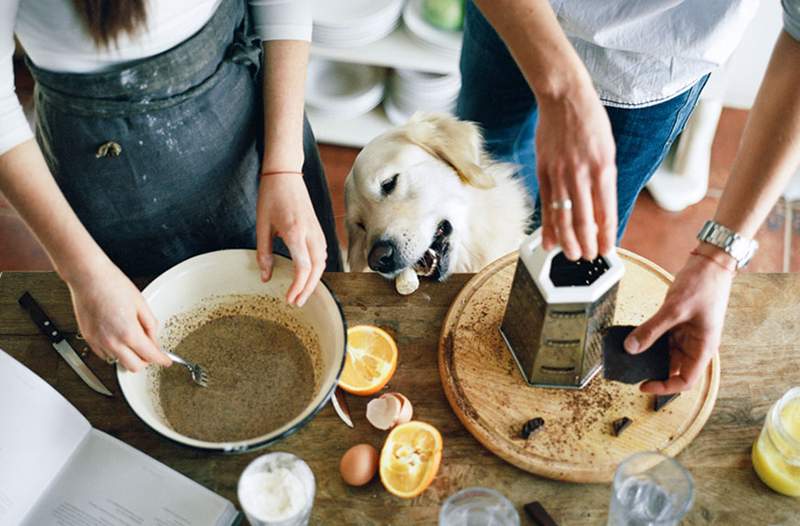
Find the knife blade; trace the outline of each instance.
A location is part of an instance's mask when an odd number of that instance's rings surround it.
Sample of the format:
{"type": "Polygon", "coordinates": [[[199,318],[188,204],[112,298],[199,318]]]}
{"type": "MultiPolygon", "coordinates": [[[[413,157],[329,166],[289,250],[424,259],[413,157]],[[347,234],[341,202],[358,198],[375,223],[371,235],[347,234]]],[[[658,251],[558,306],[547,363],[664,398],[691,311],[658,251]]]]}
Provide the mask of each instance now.
{"type": "Polygon", "coordinates": [[[52,346],[65,361],[86,384],[95,391],[106,396],[112,397],[113,393],[108,390],[91,370],[80,358],[54,323],[48,317],[40,306],[29,293],[25,292],[17,302],[26,310],[38,328],[50,341],[52,346]]]}
{"type": "Polygon", "coordinates": [[[350,413],[345,391],[337,386],[331,398],[331,402],[335,411],[342,421],[350,428],[354,428],[350,413]]]}

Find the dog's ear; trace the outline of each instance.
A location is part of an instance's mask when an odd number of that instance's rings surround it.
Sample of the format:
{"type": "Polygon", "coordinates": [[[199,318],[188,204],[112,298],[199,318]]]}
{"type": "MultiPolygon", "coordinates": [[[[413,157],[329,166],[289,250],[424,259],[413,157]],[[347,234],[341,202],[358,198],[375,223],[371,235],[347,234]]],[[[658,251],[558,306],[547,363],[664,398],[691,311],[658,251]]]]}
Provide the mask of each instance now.
{"type": "Polygon", "coordinates": [[[414,114],[406,125],[399,130],[405,139],[445,162],[453,168],[464,183],[480,188],[489,188],[495,186],[495,180],[480,167],[484,157],[482,138],[479,128],[474,123],[459,120],[449,115],[441,113],[427,113],[419,112],[414,114]]]}

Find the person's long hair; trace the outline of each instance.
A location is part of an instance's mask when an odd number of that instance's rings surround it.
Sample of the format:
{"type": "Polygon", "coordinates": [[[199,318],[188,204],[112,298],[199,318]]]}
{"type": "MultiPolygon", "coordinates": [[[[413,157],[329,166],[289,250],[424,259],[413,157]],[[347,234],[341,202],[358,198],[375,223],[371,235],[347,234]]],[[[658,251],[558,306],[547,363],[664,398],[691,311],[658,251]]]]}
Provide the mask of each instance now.
{"type": "Polygon", "coordinates": [[[146,0],[73,0],[74,7],[94,42],[101,47],[106,47],[115,42],[123,32],[133,36],[146,22],[146,0]]]}

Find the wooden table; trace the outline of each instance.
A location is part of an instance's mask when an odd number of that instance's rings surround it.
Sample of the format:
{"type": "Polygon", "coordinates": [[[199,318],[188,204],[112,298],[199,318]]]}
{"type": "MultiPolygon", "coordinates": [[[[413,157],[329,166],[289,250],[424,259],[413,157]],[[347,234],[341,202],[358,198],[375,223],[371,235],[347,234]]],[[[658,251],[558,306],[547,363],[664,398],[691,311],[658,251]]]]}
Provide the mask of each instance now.
{"type": "MultiPolygon", "coordinates": [[[[444,284],[425,283],[412,297],[397,296],[391,284],[374,275],[334,274],[325,277],[343,304],[349,324],[372,323],[383,327],[396,337],[400,351],[399,367],[388,388],[407,394],[414,404],[415,418],[433,423],[444,435],[444,462],[433,485],[419,497],[408,502],[389,495],[377,479],[361,489],[344,486],[338,474],[339,457],[351,446],[364,441],[380,448],[385,434],[371,427],[364,418],[365,399],[350,397],[355,430],[343,425],[328,406],[308,426],[272,449],[291,451],[306,460],[318,478],[313,524],[434,524],[442,501],[456,490],[473,485],[491,486],[510,498],[520,508],[524,503],[540,499],[561,525],[605,525],[610,492],[609,486],[560,483],[533,476],[507,464],[480,446],[453,415],[442,391],[437,368],[437,345],[441,324],[449,305],[470,276],[457,274],[444,284]]],[[[717,405],[704,430],[677,459],[691,470],[696,482],[696,503],[685,524],[751,525],[800,525],[800,500],[777,495],[761,483],[751,468],[750,448],[761,427],[767,409],[791,386],[800,386],[800,274],[745,274],[735,280],[722,349],[722,380],[717,405]]],[[[0,346],[49,382],[73,403],[96,427],[115,436],[236,502],[236,486],[239,473],[258,453],[236,456],[210,455],[173,444],[149,429],[129,410],[120,393],[112,368],[92,355],[86,361],[116,394],[112,400],[99,396],[84,385],[42,337],[15,301],[27,289],[67,333],[73,346],[80,351],[82,342],[74,338],[76,327],[66,287],[53,273],[6,273],[0,274],[0,346]]],[[[523,525],[531,523],[521,511],[523,525]]]]}

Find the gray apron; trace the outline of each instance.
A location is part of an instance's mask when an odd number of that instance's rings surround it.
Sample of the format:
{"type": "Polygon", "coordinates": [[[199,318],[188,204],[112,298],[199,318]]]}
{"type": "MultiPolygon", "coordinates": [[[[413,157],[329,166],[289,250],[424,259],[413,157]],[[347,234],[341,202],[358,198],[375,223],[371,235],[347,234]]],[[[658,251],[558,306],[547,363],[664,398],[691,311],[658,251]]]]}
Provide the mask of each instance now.
{"type": "MultiPolygon", "coordinates": [[[[59,187],[92,237],[117,265],[130,276],[155,275],[193,255],[225,248],[255,248],[256,212],[263,134],[260,75],[261,43],[253,37],[245,0],[223,0],[216,13],[199,32],[173,49],[109,72],[80,74],[45,71],[28,62],[36,82],[35,95],[37,139],[59,187]]],[[[304,130],[304,180],[328,242],[328,271],[342,270],[330,196],[313,134],[306,120],[304,130]]],[[[287,254],[285,246],[277,239],[276,251],[287,254]]]]}

